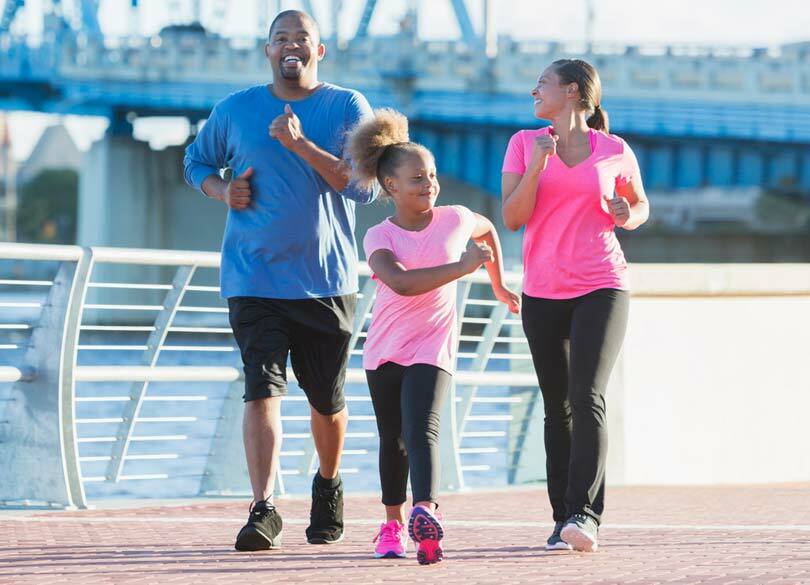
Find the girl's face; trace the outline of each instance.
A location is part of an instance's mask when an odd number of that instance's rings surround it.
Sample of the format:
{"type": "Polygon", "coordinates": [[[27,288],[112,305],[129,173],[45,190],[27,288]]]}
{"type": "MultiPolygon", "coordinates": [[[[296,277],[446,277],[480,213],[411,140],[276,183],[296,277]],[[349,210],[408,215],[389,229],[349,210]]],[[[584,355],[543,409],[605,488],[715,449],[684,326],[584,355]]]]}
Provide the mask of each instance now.
{"type": "Polygon", "coordinates": [[[534,109],[535,117],[545,119],[552,119],[559,113],[565,110],[569,103],[576,99],[578,93],[577,84],[562,84],[559,76],[552,66],[543,72],[531,94],[534,99],[534,109]]]}
{"type": "Polygon", "coordinates": [[[434,158],[430,152],[425,149],[421,148],[405,155],[393,176],[384,178],[385,190],[391,195],[398,210],[414,214],[424,213],[432,209],[440,191],[434,158]]]}

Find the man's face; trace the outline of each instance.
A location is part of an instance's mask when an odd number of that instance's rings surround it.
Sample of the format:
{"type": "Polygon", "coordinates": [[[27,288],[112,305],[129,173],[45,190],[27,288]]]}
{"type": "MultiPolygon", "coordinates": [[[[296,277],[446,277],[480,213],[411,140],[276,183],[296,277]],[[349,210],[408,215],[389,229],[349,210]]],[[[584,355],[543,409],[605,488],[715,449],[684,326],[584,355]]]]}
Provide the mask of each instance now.
{"type": "Polygon", "coordinates": [[[320,42],[319,33],[315,24],[308,19],[294,15],[281,18],[272,29],[269,40],[265,48],[265,54],[270,62],[275,76],[290,80],[296,80],[315,74],[317,70],[317,64],[324,56],[325,48],[320,42]]]}

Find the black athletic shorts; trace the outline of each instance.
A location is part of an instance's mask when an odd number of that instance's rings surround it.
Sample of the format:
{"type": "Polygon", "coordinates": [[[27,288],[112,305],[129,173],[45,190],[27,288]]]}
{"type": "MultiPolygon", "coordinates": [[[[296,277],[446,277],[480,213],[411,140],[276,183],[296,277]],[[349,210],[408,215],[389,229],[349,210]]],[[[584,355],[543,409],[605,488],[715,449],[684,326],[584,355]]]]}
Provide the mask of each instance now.
{"type": "Polygon", "coordinates": [[[230,324],[241,352],[245,376],[245,401],[283,395],[287,392],[286,366],[289,353],[293,371],[310,404],[321,414],[328,415],[340,412],[345,406],[343,387],[349,358],[349,343],[353,326],[356,303],[356,294],[332,297],[294,300],[249,297],[233,297],[228,299],[230,324]]]}

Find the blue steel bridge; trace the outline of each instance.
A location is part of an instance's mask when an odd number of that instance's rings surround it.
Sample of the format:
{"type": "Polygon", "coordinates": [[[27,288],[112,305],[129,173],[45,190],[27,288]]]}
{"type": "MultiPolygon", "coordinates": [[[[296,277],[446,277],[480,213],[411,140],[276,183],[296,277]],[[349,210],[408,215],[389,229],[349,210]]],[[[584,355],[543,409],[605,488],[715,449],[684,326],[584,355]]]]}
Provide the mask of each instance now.
{"type": "MultiPolygon", "coordinates": [[[[543,41],[519,42],[503,36],[496,39],[488,26],[476,31],[464,0],[451,0],[462,38],[453,42],[424,41],[414,27],[405,25],[397,36],[369,36],[369,23],[380,3],[368,0],[356,30],[326,40],[328,51],[321,78],[364,91],[374,106],[396,106],[411,116],[415,137],[435,151],[443,173],[497,194],[502,156],[508,136],[518,128],[536,125],[528,95],[541,68],[557,58],[574,56],[588,59],[600,69],[612,130],[626,137],[637,153],[649,189],[670,191],[683,188],[791,185],[810,191],[810,43],[798,43],[777,49],[675,46],[614,46],[584,43],[577,45],[543,41]]],[[[191,4],[201,21],[171,23],[154,36],[106,37],[97,22],[98,0],[55,1],[53,12],[42,15],[44,32],[37,42],[12,34],[14,19],[25,0],[5,0],[0,31],[0,108],[57,113],[102,115],[111,120],[108,137],[130,137],[132,116],[185,116],[193,123],[205,118],[215,102],[233,90],[269,80],[269,69],[262,52],[264,26],[276,2],[259,2],[260,21],[252,38],[228,39],[206,29],[199,1],[191,4]]],[[[411,2],[412,21],[427,4],[411,2]]],[[[134,14],[143,9],[136,0],[122,7],[134,14]]],[[[336,20],[335,14],[316,14],[321,21],[336,20]]],[[[331,12],[340,11],[342,3],[334,0],[331,12]]],[[[496,3],[487,3],[490,17],[496,3]]],[[[312,9],[310,1],[300,7],[312,9]]]]}

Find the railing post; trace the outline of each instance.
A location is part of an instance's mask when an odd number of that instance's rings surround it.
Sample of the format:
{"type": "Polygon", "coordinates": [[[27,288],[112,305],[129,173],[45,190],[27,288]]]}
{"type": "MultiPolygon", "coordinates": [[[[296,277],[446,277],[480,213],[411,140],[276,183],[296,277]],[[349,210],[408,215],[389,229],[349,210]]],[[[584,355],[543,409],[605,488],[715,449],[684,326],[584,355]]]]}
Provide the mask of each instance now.
{"type": "Polygon", "coordinates": [[[512,391],[522,398],[520,403],[512,406],[510,410],[514,420],[510,425],[508,455],[507,482],[511,484],[545,480],[546,476],[544,461],[543,416],[543,405],[541,393],[538,387],[526,387],[512,391]]]}
{"type": "Polygon", "coordinates": [[[67,508],[85,508],[86,504],[79,463],[75,419],[75,387],[74,372],[79,329],[84,296],[92,262],[89,252],[85,251],[78,259],[62,261],[30,339],[30,343],[24,359],[25,368],[35,371],[33,378],[21,380],[14,385],[11,392],[12,401],[8,402],[4,424],[0,425],[0,501],[26,501],[67,508]]]}
{"type": "MultiPolygon", "coordinates": [[[[458,429],[456,411],[456,384],[454,380],[442,408],[440,432],[441,482],[442,489],[451,490],[461,490],[464,486],[464,480],[458,448],[461,440],[460,433],[458,429]]],[[[466,302],[470,292],[472,283],[468,280],[460,280],[457,285],[457,308],[458,334],[460,335],[463,324],[462,320],[465,312],[466,302]]],[[[460,349],[460,343],[456,351],[460,349]]]]}
{"type": "MultiPolygon", "coordinates": [[[[179,266],[172,283],[172,287],[168,292],[163,303],[163,308],[156,318],[154,331],[150,334],[147,344],[148,349],[143,353],[142,364],[148,366],[155,366],[159,358],[161,350],[186,290],[194,274],[196,266],[179,266]]],[[[116,482],[120,480],[128,450],[140,411],[149,386],[149,382],[134,383],[130,390],[130,401],[126,403],[123,415],[122,428],[113,447],[112,454],[107,471],[107,479],[116,482]]]]}
{"type": "MultiPolygon", "coordinates": [[[[541,390],[537,384],[533,361],[510,361],[510,371],[516,375],[530,375],[536,383],[526,386],[510,387],[511,396],[519,397],[520,401],[510,406],[510,413],[513,418],[509,426],[507,454],[507,483],[515,484],[546,481],[544,434],[544,406],[541,390]]],[[[516,352],[518,347],[526,343],[510,343],[509,352],[516,352]]]]}
{"type": "MultiPolygon", "coordinates": [[[[486,326],[483,333],[483,339],[479,343],[476,350],[477,356],[470,367],[470,371],[477,372],[483,372],[486,368],[489,358],[508,312],[508,306],[500,302],[491,312],[490,321],[486,326]]],[[[473,401],[477,393],[478,386],[469,386],[464,393],[458,413],[457,425],[459,434],[463,433],[471,410],[473,401]]]]}

